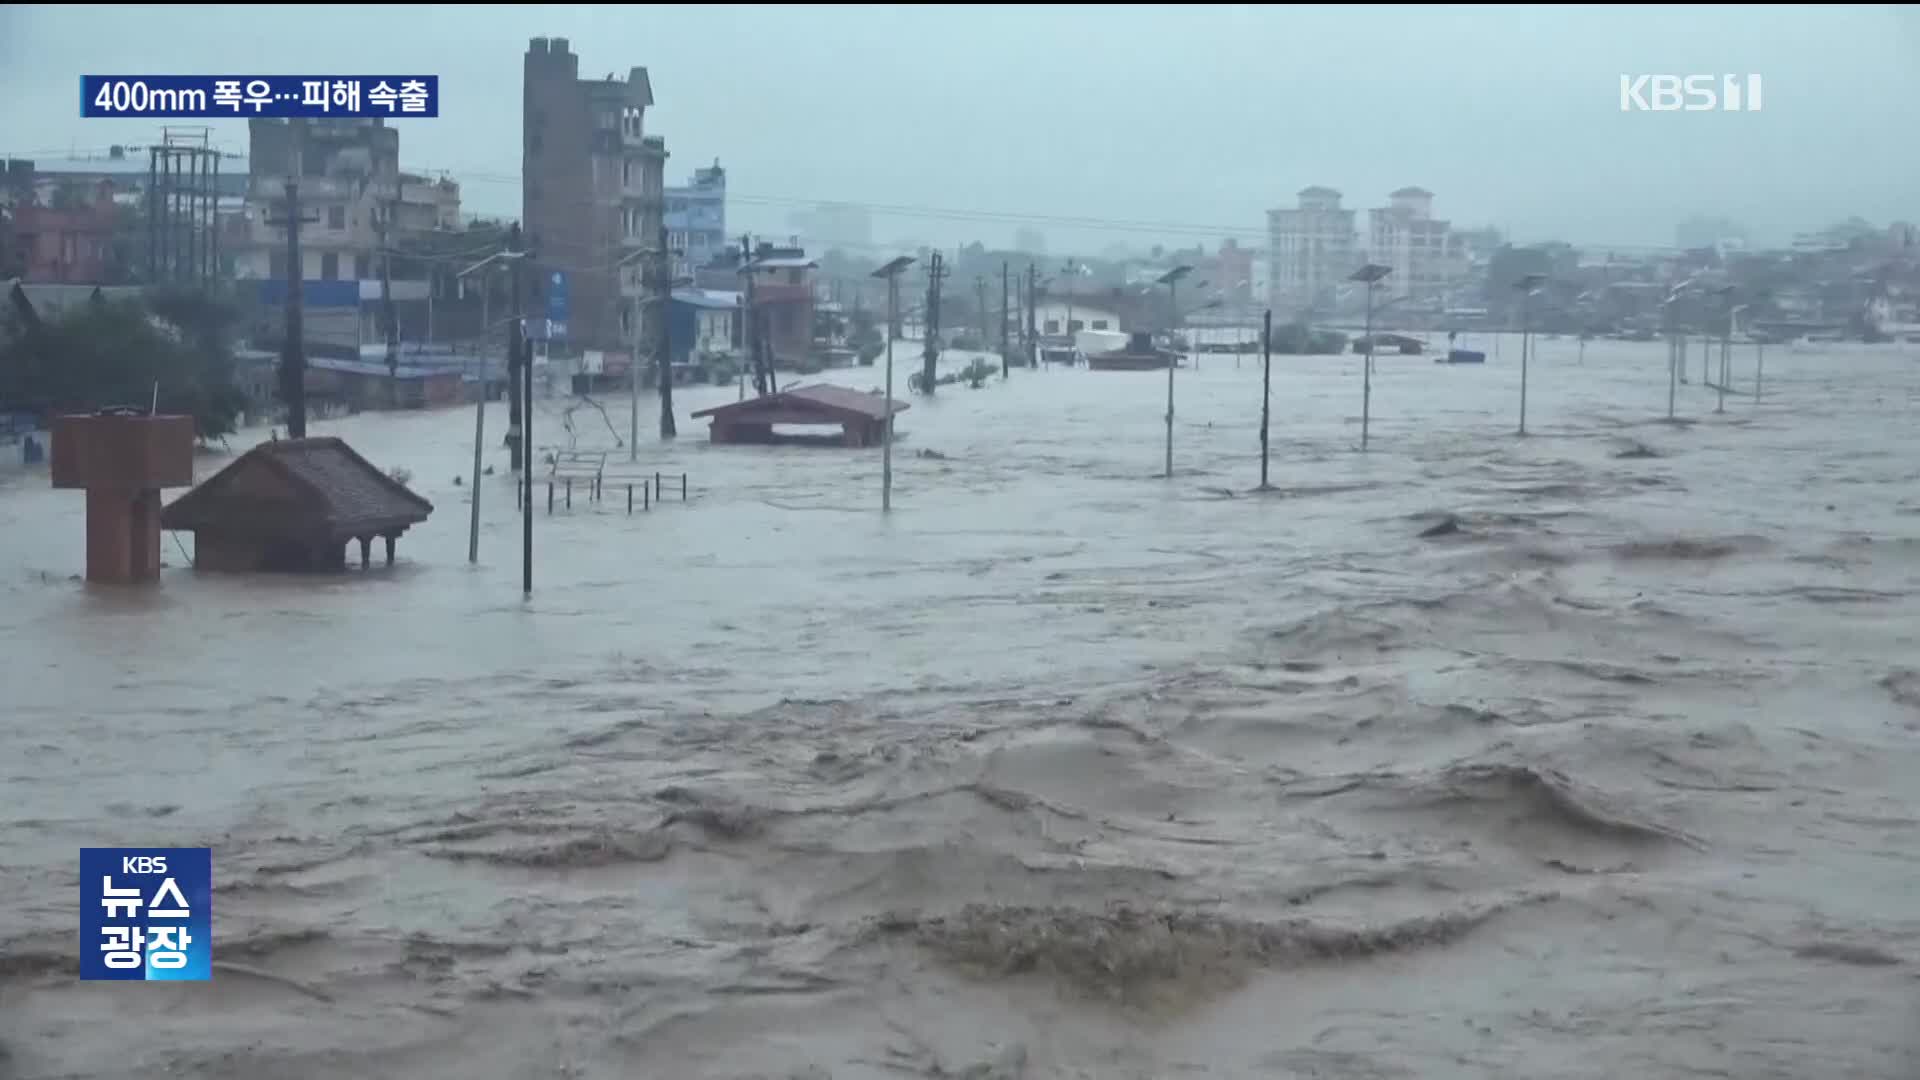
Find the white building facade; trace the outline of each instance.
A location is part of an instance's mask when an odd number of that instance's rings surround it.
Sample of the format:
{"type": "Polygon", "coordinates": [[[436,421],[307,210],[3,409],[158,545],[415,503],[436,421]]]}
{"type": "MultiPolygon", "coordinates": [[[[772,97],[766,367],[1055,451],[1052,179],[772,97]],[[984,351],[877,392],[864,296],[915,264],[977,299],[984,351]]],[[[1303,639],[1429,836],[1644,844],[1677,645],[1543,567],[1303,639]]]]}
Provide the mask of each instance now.
{"type": "Polygon", "coordinates": [[[1442,298],[1463,281],[1469,267],[1464,240],[1452,233],[1449,222],[1431,217],[1433,193],[1417,187],[1405,187],[1392,193],[1389,206],[1369,210],[1368,261],[1390,267],[1392,274],[1380,284],[1389,297],[1442,298]]]}
{"type": "Polygon", "coordinates": [[[1277,311],[1292,313],[1331,303],[1338,286],[1358,265],[1354,231],[1354,211],[1341,208],[1341,193],[1329,187],[1313,186],[1298,191],[1298,207],[1291,209],[1276,209],[1268,211],[1270,243],[1268,282],[1270,302],[1277,311]]]}

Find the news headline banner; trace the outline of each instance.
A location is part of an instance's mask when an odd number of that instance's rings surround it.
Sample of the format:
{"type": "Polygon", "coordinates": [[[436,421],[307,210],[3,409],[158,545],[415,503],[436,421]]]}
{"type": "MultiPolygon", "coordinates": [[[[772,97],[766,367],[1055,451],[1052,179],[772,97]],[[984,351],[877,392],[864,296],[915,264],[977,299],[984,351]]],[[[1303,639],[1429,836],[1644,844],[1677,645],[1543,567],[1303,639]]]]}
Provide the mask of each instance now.
{"type": "Polygon", "coordinates": [[[80,853],[80,976],[83,981],[182,981],[211,979],[212,965],[211,900],[211,848],[81,848],[80,853]]]}
{"type": "Polygon", "coordinates": [[[164,75],[84,75],[81,80],[81,113],[84,118],[344,117],[438,117],[439,111],[437,75],[283,76],[251,75],[190,76],[164,75]]]}

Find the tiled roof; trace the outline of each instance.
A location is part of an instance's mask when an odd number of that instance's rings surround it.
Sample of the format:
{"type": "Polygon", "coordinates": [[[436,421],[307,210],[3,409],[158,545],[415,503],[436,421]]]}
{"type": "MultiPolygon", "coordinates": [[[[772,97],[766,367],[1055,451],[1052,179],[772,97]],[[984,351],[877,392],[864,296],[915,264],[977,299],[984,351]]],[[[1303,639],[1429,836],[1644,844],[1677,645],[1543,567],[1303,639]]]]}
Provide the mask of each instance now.
{"type": "Polygon", "coordinates": [[[162,511],[162,527],[172,530],[229,529],[251,533],[337,539],[403,529],[428,518],[433,505],[381,471],[336,437],[316,437],[296,440],[276,440],[256,446],[162,511]],[[288,497],[263,496],[246,490],[234,490],[236,479],[260,469],[281,480],[288,497]]]}
{"type": "MultiPolygon", "coordinates": [[[[818,406],[830,413],[849,413],[874,420],[884,419],[888,414],[884,395],[824,383],[787,389],[778,393],[744,400],[693,413],[693,417],[702,418],[718,414],[763,408],[780,401],[798,401],[818,406]]],[[[897,414],[909,408],[907,403],[894,399],[890,412],[897,414]]]]}

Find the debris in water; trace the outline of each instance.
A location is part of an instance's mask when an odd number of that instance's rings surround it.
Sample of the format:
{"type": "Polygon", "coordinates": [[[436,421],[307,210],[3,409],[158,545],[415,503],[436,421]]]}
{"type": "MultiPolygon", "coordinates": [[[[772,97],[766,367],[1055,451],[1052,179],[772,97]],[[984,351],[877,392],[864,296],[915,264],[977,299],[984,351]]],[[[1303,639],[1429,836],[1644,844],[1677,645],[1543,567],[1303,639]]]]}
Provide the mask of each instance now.
{"type": "Polygon", "coordinates": [[[1635,441],[1627,448],[1617,452],[1612,456],[1617,459],[1655,459],[1665,457],[1662,453],[1642,443],[1635,441]]]}
{"type": "Polygon", "coordinates": [[[917,451],[916,456],[923,459],[940,460],[948,460],[948,456],[943,453],[936,450],[923,448],[917,451]]]}
{"type": "Polygon", "coordinates": [[[1444,517],[1441,521],[1420,532],[1419,537],[1425,539],[1458,534],[1463,531],[1461,523],[1457,517],[1450,514],[1444,517]]]}
{"type": "Polygon", "coordinates": [[[1902,963],[1901,958],[1878,948],[1842,942],[1813,942],[1794,948],[1794,955],[1804,959],[1819,959],[1860,966],[1894,966],[1902,963]]]}
{"type": "MultiPolygon", "coordinates": [[[[1093,997],[1133,1006],[1157,1003],[1175,1007],[1199,1002],[1209,991],[1233,989],[1258,967],[1334,962],[1454,942],[1515,903],[1409,919],[1376,927],[1335,927],[1301,917],[1265,923],[1209,913],[1143,909],[1121,902],[1098,914],[1073,908],[971,904],[950,916],[885,916],[873,927],[876,934],[904,933],[954,964],[993,978],[1045,972],[1093,997]]],[[[1518,902],[1542,902],[1558,898],[1551,893],[1521,898],[1518,902]]]]}

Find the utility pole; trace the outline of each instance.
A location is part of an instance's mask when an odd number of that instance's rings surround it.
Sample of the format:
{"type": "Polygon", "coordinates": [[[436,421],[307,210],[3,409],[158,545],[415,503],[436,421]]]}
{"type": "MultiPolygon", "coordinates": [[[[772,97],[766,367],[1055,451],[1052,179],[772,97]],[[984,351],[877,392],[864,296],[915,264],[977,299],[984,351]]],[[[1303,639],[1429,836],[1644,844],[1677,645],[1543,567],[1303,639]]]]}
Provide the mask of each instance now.
{"type": "Polygon", "coordinates": [[[1070,257],[1061,269],[1066,286],[1066,319],[1063,327],[1068,341],[1069,348],[1077,351],[1077,338],[1072,317],[1074,294],[1074,280],[1078,267],[1070,257]]]}
{"type": "Polygon", "coordinates": [[[746,364],[751,367],[757,395],[764,396],[769,393],[760,350],[758,315],[755,300],[755,274],[747,269],[752,261],[751,234],[743,234],[741,238],[740,271],[745,280],[745,307],[742,332],[746,364]]]}
{"type": "Polygon", "coordinates": [[[485,360],[490,329],[490,301],[492,274],[498,267],[498,263],[510,257],[504,250],[487,257],[457,274],[455,279],[463,282],[476,274],[481,290],[482,310],[480,356],[480,393],[476,402],[471,491],[469,546],[469,563],[477,562],[482,486],[482,454],[486,408],[489,397],[488,365],[485,360]]]}
{"type": "Polygon", "coordinates": [[[303,270],[300,243],[300,225],[318,222],[318,216],[305,218],[300,210],[299,187],[304,146],[305,121],[297,118],[290,122],[291,147],[288,173],[284,184],[284,217],[269,220],[268,225],[284,226],[287,232],[286,259],[285,337],[279,374],[281,395],[288,412],[288,436],[294,439],[306,437],[305,364],[303,318],[303,270]]]}
{"type": "Polygon", "coordinates": [[[391,295],[390,248],[390,228],[398,200],[390,198],[381,201],[385,204],[379,209],[378,234],[381,251],[381,299],[386,363],[389,374],[389,405],[397,407],[399,401],[398,378],[399,343],[397,323],[391,295]]]}
{"type": "Polygon", "coordinates": [[[1026,347],[1029,366],[1037,371],[1040,367],[1037,326],[1038,278],[1037,265],[1030,262],[1027,274],[1027,296],[1026,347]]]}
{"type": "Polygon", "coordinates": [[[987,278],[983,275],[976,275],[976,298],[978,323],[981,334],[981,342],[982,348],[986,348],[990,340],[988,325],[987,298],[987,278]]]}
{"type": "Polygon", "coordinates": [[[635,299],[630,315],[630,358],[628,366],[630,407],[628,444],[630,463],[637,463],[639,396],[639,379],[641,375],[642,329],[644,314],[644,300],[635,299]]]}
{"type": "Polygon", "coordinates": [[[950,273],[944,265],[942,255],[936,250],[931,257],[928,273],[926,324],[924,333],[923,352],[922,392],[931,395],[935,393],[940,307],[941,283],[950,273]]]}
{"type": "MultiPolygon", "coordinates": [[[[890,329],[885,344],[885,388],[883,400],[886,417],[883,430],[883,478],[882,505],[883,513],[891,510],[892,450],[894,412],[892,408],[893,374],[893,336],[890,329]]],[[[871,276],[885,278],[887,290],[887,315],[890,328],[898,317],[899,301],[898,275],[915,260],[910,256],[899,256],[873,272],[871,276]]]]}
{"type": "Polygon", "coordinates": [[[672,271],[667,229],[663,223],[657,234],[656,270],[658,307],[657,358],[661,410],[660,419],[660,434],[662,439],[672,439],[677,435],[672,402],[672,360],[670,344],[670,303],[672,284],[672,271]]]}
{"type": "Polygon", "coordinates": [[[485,411],[489,395],[489,381],[486,361],[487,343],[490,324],[489,320],[490,278],[492,267],[487,266],[480,279],[482,290],[482,313],[479,372],[479,393],[476,405],[476,421],[471,488],[469,559],[470,564],[477,563],[481,491],[480,480],[482,473],[482,449],[484,434],[485,411]]]}
{"type": "MultiPolygon", "coordinates": [[[[509,421],[505,441],[510,451],[510,466],[513,471],[521,472],[523,463],[523,414],[531,409],[530,379],[523,381],[522,367],[525,362],[522,347],[524,332],[522,316],[522,260],[515,259],[510,267],[510,329],[508,344],[509,421]]],[[[521,228],[517,221],[509,230],[508,251],[517,254],[521,249],[521,228]]],[[[530,501],[532,489],[529,483],[525,493],[530,501]]]]}
{"type": "MultiPolygon", "coordinates": [[[[518,330],[519,321],[516,317],[515,346],[520,354],[520,370],[524,380],[523,393],[525,402],[524,433],[527,466],[523,471],[524,493],[522,501],[523,521],[523,595],[530,596],[532,589],[533,561],[533,528],[534,472],[532,461],[532,421],[533,383],[531,345],[518,330]]],[[[517,299],[519,262],[514,265],[517,299]]]]}
{"type": "Polygon", "coordinates": [[[1009,367],[1010,363],[1008,322],[1011,314],[1009,310],[1010,290],[1009,263],[1003,260],[1002,273],[1002,302],[1000,312],[1000,350],[1002,362],[1002,374],[1004,379],[1009,377],[1009,367]]]}
{"type": "Polygon", "coordinates": [[[1263,361],[1263,402],[1262,406],[1260,440],[1262,454],[1261,459],[1260,490],[1269,490],[1269,438],[1272,311],[1269,307],[1264,314],[1262,343],[1263,361]]]}

